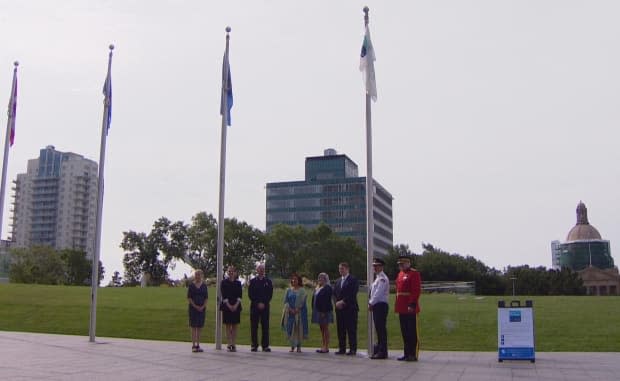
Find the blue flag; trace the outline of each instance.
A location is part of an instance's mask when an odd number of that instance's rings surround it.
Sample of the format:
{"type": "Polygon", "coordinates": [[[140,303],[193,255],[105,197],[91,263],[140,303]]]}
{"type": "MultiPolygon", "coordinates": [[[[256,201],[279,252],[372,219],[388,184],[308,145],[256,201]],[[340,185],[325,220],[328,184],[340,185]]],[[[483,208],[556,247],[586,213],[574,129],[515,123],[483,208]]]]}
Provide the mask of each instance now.
{"type": "Polygon", "coordinates": [[[106,126],[106,135],[111,125],[112,107],[112,84],[110,68],[109,66],[105,82],[103,87],[104,101],[104,106],[107,113],[106,126]]]}
{"type": "Polygon", "coordinates": [[[229,60],[228,59],[228,49],[224,55],[222,74],[222,83],[221,106],[220,111],[221,115],[225,117],[227,126],[231,126],[231,109],[233,105],[233,97],[231,76],[229,60]],[[226,104],[224,103],[226,98],[226,104]]]}

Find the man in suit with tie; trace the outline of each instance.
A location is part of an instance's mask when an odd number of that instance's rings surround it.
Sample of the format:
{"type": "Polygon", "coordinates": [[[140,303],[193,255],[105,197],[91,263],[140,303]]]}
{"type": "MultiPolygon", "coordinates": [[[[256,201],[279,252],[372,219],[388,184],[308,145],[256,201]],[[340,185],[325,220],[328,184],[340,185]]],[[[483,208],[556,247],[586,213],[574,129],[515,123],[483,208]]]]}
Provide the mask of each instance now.
{"type": "Polygon", "coordinates": [[[339,350],[335,353],[338,355],[345,355],[355,356],[357,349],[357,329],[358,313],[359,309],[357,299],[357,295],[359,288],[359,284],[357,279],[349,273],[349,267],[348,263],[344,262],[339,264],[339,272],[342,277],[335,282],[333,295],[334,295],[336,310],[337,331],[339,346],[339,350]],[[346,343],[347,335],[349,342],[349,352],[346,352],[346,343]]]}

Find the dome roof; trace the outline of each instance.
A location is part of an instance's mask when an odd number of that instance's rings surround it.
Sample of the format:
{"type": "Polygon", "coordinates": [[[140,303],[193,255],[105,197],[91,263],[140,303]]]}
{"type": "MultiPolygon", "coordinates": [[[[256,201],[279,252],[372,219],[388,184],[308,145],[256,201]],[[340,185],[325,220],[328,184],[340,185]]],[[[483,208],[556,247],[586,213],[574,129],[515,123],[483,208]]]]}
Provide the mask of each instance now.
{"type": "Polygon", "coordinates": [[[568,233],[566,241],[568,242],[572,241],[585,240],[601,240],[602,238],[600,234],[596,228],[589,224],[584,225],[577,225],[572,228],[568,233]]]}
{"type": "Polygon", "coordinates": [[[577,223],[568,233],[566,241],[568,242],[582,240],[601,240],[602,238],[600,234],[596,228],[589,224],[587,216],[587,209],[584,203],[580,201],[578,205],[576,210],[577,216],[577,223]]]}

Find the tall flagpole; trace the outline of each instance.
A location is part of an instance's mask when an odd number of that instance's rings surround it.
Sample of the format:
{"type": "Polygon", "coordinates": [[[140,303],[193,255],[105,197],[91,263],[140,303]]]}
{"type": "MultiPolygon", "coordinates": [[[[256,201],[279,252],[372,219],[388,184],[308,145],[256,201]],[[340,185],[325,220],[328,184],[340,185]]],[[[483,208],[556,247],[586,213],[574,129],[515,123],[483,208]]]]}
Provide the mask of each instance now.
{"type": "Polygon", "coordinates": [[[222,76],[223,80],[221,94],[221,112],[222,116],[221,123],[221,143],[219,193],[219,204],[218,221],[217,244],[216,279],[216,306],[215,343],[217,351],[221,349],[222,335],[222,313],[219,309],[221,302],[221,284],[223,276],[224,230],[224,209],[225,187],[226,146],[227,126],[229,125],[228,114],[228,97],[229,85],[228,81],[229,77],[229,62],[228,57],[229,53],[230,27],[226,27],[226,44],[222,76]]]}
{"type": "Polygon", "coordinates": [[[106,80],[104,87],[104,109],[102,125],[99,166],[98,181],[98,195],[96,225],[95,250],[92,262],[91,295],[89,338],[89,342],[95,342],[96,329],[97,292],[99,284],[99,273],[98,275],[99,266],[102,224],[103,199],[104,191],[104,175],[105,153],[107,139],[107,135],[110,124],[111,102],[111,68],[114,45],[109,45],[109,53],[108,68],[106,80]]]}
{"type": "Polygon", "coordinates": [[[14,128],[16,115],[15,110],[17,78],[17,68],[19,64],[16,60],[14,64],[13,80],[10,99],[8,107],[7,117],[7,125],[4,149],[4,153],[2,171],[2,176],[0,190],[0,239],[2,238],[4,205],[6,188],[6,181],[8,164],[9,154],[9,148],[12,144],[11,137],[11,132],[14,128]]]}
{"type": "MultiPolygon", "coordinates": [[[[373,214],[374,206],[374,185],[372,171],[372,131],[371,108],[371,95],[366,91],[365,103],[366,107],[366,127],[367,163],[366,186],[366,201],[367,223],[366,229],[367,235],[367,264],[366,268],[367,276],[367,286],[369,289],[373,279],[373,271],[372,267],[374,248],[374,218],[373,214]]],[[[374,346],[374,337],[372,311],[367,311],[367,337],[368,355],[372,357],[374,346]]],[[[364,20],[366,29],[369,23],[369,9],[367,6],[363,8],[364,14],[364,20]]]]}

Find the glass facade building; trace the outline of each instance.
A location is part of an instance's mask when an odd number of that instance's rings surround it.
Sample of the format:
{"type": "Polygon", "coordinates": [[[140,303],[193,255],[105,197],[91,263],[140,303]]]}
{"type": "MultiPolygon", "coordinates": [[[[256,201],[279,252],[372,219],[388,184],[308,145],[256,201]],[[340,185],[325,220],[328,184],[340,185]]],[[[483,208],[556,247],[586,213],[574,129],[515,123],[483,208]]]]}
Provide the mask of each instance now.
{"type": "MultiPolygon", "coordinates": [[[[358,167],[347,155],[338,154],[333,150],[326,150],[324,156],[308,157],[305,163],[305,181],[276,182],[267,184],[266,207],[266,227],[269,232],[276,224],[299,225],[311,229],[323,222],[339,235],[353,238],[361,247],[366,248],[366,177],[358,177],[358,167]]],[[[375,255],[380,256],[387,254],[389,248],[393,246],[392,197],[390,193],[374,180],[374,239],[375,255]]]]}
{"type": "Polygon", "coordinates": [[[560,267],[567,267],[575,271],[579,271],[591,266],[601,269],[608,269],[614,267],[614,262],[610,252],[610,243],[606,240],[584,240],[580,241],[565,242],[559,245],[561,254],[560,261],[560,267]]]}

